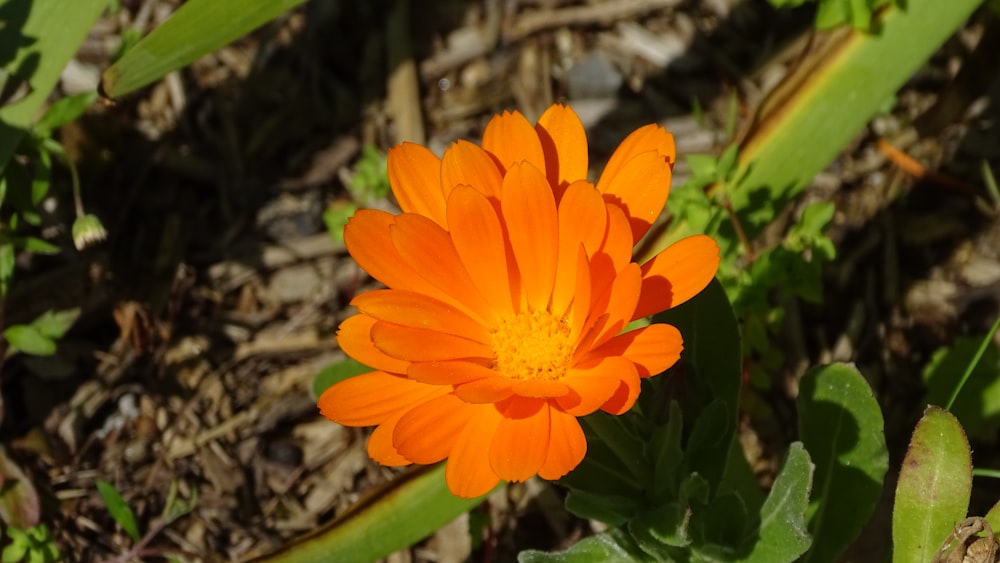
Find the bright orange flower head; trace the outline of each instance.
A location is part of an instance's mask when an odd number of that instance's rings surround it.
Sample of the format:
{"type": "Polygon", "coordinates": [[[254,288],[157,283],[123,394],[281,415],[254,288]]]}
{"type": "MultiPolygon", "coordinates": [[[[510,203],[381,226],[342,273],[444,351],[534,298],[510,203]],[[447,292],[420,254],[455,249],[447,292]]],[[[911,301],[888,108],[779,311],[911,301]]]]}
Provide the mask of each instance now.
{"type": "Polygon", "coordinates": [[[668,194],[675,151],[672,136],[654,124],[631,133],[611,157],[596,187],[588,181],[587,140],[580,120],[570,108],[554,104],[534,127],[518,112],[495,116],[484,132],[482,147],[460,140],[439,159],[425,147],[404,143],[388,153],[389,179],[403,214],[361,209],[343,232],[346,246],[359,265],[389,288],[360,294],[352,303],[360,312],[341,323],[337,340],[345,353],[376,370],[333,385],[318,399],[321,412],[333,421],[350,426],[377,426],[368,443],[370,457],[385,465],[428,464],[447,459],[446,480],[452,493],[466,498],[485,494],[501,480],[558,479],[580,464],[587,444],[577,418],[601,409],[612,414],[623,414],[636,402],[642,378],[658,374],[676,362],[682,349],[682,335],[671,325],[655,324],[621,333],[628,322],[674,307],[701,291],[712,280],[720,260],[714,240],[698,234],[675,243],[641,266],[631,261],[632,249],[662,210],[668,194]]]}

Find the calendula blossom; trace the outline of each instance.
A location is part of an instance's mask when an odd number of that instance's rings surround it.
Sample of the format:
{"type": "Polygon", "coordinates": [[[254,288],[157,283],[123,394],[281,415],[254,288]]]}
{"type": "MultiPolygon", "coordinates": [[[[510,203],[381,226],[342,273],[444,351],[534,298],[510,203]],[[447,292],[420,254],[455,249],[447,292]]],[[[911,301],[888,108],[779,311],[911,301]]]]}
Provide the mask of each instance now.
{"type": "Polygon", "coordinates": [[[627,137],[610,158],[596,186],[588,181],[588,146],[582,123],[569,107],[554,104],[534,127],[518,112],[496,115],[486,127],[481,147],[463,140],[451,145],[440,159],[423,146],[405,143],[389,151],[388,176],[403,214],[361,209],[343,231],[347,249],[359,265],[388,288],[360,294],[351,302],[360,312],[341,323],[337,338],[343,352],[375,370],[331,386],[318,400],[323,416],[349,426],[377,426],[367,443],[370,456],[383,465],[429,464],[447,459],[446,480],[452,493],[469,498],[489,492],[499,481],[523,481],[535,475],[548,479],[560,478],[579,464],[588,448],[578,418],[600,409],[613,414],[625,413],[635,403],[642,379],[662,372],[679,360],[683,337],[671,325],[655,324],[622,333],[629,321],[665,310],[694,296],[712,280],[720,261],[716,242],[703,234],[682,239],[642,265],[632,262],[632,249],[664,208],[675,155],[673,136],[657,125],[644,126],[627,137]]]}

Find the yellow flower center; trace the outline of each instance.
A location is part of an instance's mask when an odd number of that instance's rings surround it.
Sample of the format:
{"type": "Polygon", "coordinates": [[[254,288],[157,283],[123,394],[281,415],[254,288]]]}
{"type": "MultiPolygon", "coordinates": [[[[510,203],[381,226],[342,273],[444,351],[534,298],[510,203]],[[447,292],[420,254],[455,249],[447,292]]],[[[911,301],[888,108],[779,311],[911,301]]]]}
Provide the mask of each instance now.
{"type": "Polygon", "coordinates": [[[551,381],[557,380],[564,375],[569,366],[574,350],[570,335],[569,323],[554,316],[546,311],[531,311],[521,313],[503,323],[491,336],[491,345],[495,354],[494,368],[499,374],[512,379],[551,381]]]}

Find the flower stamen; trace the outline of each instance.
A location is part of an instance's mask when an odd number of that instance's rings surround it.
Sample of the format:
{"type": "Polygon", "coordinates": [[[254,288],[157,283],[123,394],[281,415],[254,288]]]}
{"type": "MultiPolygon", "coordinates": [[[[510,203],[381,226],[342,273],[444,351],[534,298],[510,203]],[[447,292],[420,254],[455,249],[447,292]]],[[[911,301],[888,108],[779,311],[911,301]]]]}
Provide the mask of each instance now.
{"type": "Polygon", "coordinates": [[[493,369],[501,375],[514,380],[527,380],[554,381],[560,379],[570,367],[574,349],[569,322],[556,317],[547,311],[525,311],[504,322],[491,336],[491,345],[495,353],[493,369]]]}

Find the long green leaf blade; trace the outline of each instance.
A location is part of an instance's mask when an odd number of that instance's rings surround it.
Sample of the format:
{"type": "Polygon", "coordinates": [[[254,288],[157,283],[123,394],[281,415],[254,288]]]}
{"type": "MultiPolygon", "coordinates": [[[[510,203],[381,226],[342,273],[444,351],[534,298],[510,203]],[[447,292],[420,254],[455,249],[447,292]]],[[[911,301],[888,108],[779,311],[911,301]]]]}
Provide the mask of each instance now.
{"type": "Polygon", "coordinates": [[[335,561],[341,563],[364,563],[373,561],[419,541],[456,517],[482,502],[483,498],[465,499],[452,495],[446,485],[444,478],[445,466],[440,464],[436,466],[423,467],[399,476],[377,492],[362,500],[353,508],[330,524],[274,554],[257,561],[300,563],[335,561]]]}
{"type": "Polygon", "coordinates": [[[105,71],[102,77],[101,88],[104,95],[114,98],[127,94],[141,88],[252,31],[286,11],[305,2],[307,0],[191,0],[179,8],[169,19],[127,51],[121,59],[105,71]]]}
{"type": "Polygon", "coordinates": [[[13,103],[0,107],[0,171],[1,173],[22,137],[34,122],[67,63],[74,54],[107,4],[109,0],[8,0],[2,4],[3,25],[0,29],[0,52],[12,58],[0,57],[0,66],[11,75],[7,80],[26,80],[31,91],[23,98],[13,103]]]}
{"type": "Polygon", "coordinates": [[[814,537],[813,544],[803,562],[832,562],[858,535],[877,503],[888,466],[888,455],[884,435],[884,424],[880,407],[867,383],[855,367],[845,364],[832,364],[811,369],[801,380],[798,402],[800,436],[815,465],[810,531],[814,537]]]}
{"type": "Polygon", "coordinates": [[[972,464],[970,447],[960,423],[951,413],[931,405],[925,411],[914,432],[899,475],[893,514],[893,563],[924,563],[931,560],[942,543],[958,523],[966,517],[972,487],[972,464]]]}
{"type": "Polygon", "coordinates": [[[752,238],[773,219],[774,212],[806,186],[816,174],[829,164],[850,140],[955,30],[966,21],[983,0],[907,0],[904,8],[894,6],[886,9],[874,23],[877,32],[871,33],[841,28],[818,35],[814,44],[819,46],[776,91],[761,112],[751,133],[741,144],[739,182],[729,195],[733,206],[741,216],[744,228],[752,238]],[[780,203],[764,206],[752,203],[761,196],[780,203]]]}

